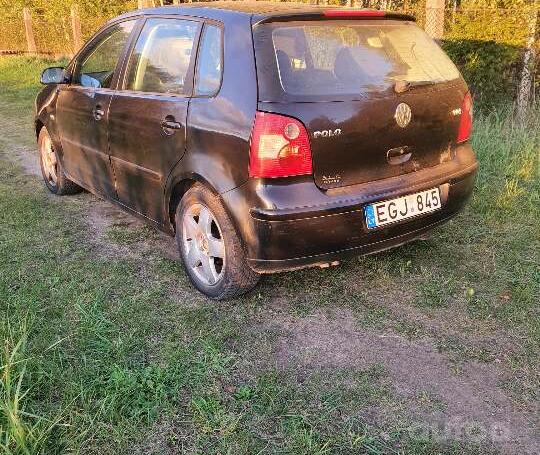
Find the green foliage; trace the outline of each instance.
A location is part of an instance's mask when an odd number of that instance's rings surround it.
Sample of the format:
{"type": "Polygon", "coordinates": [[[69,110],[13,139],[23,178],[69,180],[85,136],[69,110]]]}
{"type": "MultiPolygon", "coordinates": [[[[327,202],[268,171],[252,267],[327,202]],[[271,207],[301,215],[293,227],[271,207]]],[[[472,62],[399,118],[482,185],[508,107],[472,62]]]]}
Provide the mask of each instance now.
{"type": "MultiPolygon", "coordinates": [[[[516,93],[522,67],[523,55],[530,32],[528,25],[534,15],[538,13],[538,9],[524,8],[518,9],[519,2],[515,1],[512,5],[508,2],[503,5],[494,5],[500,7],[512,7],[516,9],[498,9],[462,10],[455,13],[448,11],[446,15],[445,38],[442,46],[459,68],[474,93],[476,104],[481,107],[491,108],[513,99],[516,93]]],[[[537,83],[540,83],[540,64],[535,69],[537,83]]]]}
{"type": "Polygon", "coordinates": [[[464,39],[446,40],[442,46],[459,68],[463,76],[469,85],[475,97],[475,101],[477,105],[490,107],[507,101],[514,96],[521,67],[521,60],[522,52],[520,48],[491,41],[486,41],[464,39]]]}

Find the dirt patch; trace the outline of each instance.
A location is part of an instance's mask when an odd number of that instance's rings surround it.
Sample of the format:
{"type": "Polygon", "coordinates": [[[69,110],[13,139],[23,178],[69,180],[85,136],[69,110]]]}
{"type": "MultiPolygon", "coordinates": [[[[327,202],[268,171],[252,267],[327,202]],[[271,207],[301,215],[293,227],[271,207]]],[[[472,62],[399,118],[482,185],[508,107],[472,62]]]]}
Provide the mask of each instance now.
{"type": "MultiPolygon", "coordinates": [[[[99,198],[92,194],[86,192],[76,197],[85,205],[86,219],[88,226],[87,239],[94,252],[103,257],[134,257],[143,256],[152,251],[157,251],[164,257],[174,260],[179,260],[179,256],[174,239],[167,235],[158,231],[152,239],[144,239],[129,246],[116,243],[107,237],[107,231],[115,226],[121,226],[127,229],[140,230],[147,226],[144,222],[127,213],[110,203],[99,198]]],[[[2,154],[5,158],[21,167],[24,173],[42,179],[38,153],[35,148],[9,144],[9,149],[2,154]]]]}
{"type": "MultiPolygon", "coordinates": [[[[101,257],[134,257],[138,254],[131,246],[123,245],[114,242],[107,237],[107,232],[116,224],[120,224],[125,227],[134,229],[142,226],[142,222],[131,216],[107,202],[89,194],[85,194],[85,204],[87,205],[86,220],[88,227],[88,241],[94,251],[101,257]]],[[[138,244],[136,249],[139,249],[138,244]]]]}
{"type": "Polygon", "coordinates": [[[41,177],[41,171],[39,162],[39,158],[36,150],[26,147],[19,147],[12,149],[13,155],[17,164],[21,166],[25,173],[41,177]]]}
{"type": "MultiPolygon", "coordinates": [[[[370,308],[384,309],[386,313],[385,320],[380,322],[384,328],[394,331],[407,338],[429,337],[436,341],[437,347],[459,362],[464,360],[496,363],[499,367],[514,371],[513,384],[518,384],[516,393],[512,397],[526,406],[528,402],[537,400],[538,392],[535,386],[540,378],[539,373],[534,371],[535,363],[528,341],[529,334],[516,327],[510,330],[496,318],[489,317],[483,318],[471,317],[464,288],[450,296],[446,306],[431,308],[418,306],[415,302],[418,297],[414,285],[405,285],[401,287],[388,287],[382,288],[374,287],[362,293],[366,305],[370,308]]],[[[364,291],[358,283],[363,285],[367,281],[361,279],[356,282],[348,278],[349,289],[364,291]]]]}
{"type": "Polygon", "coordinates": [[[89,239],[100,255],[107,257],[116,256],[138,258],[142,258],[150,253],[157,251],[159,255],[172,260],[179,260],[179,256],[174,239],[162,232],[148,228],[147,224],[110,203],[88,194],[88,200],[84,202],[88,205],[87,220],[89,228],[89,239]],[[120,229],[132,237],[128,244],[116,242],[110,237],[113,229],[120,229]]]}
{"type": "Polygon", "coordinates": [[[32,148],[28,147],[20,146],[15,147],[11,147],[9,150],[9,154],[4,152],[3,155],[11,161],[20,166],[26,174],[31,175],[37,176],[41,178],[41,171],[40,167],[38,154],[36,150],[32,148]]]}
{"type": "Polygon", "coordinates": [[[14,108],[10,103],[0,102],[0,129],[2,132],[0,139],[0,154],[10,161],[19,164],[26,174],[41,176],[37,147],[35,144],[35,136],[33,136],[32,117],[28,112],[11,112],[14,108]]]}
{"type": "MultiPolygon", "coordinates": [[[[105,259],[115,259],[122,258],[140,260],[140,270],[141,278],[146,279],[152,274],[147,271],[148,256],[152,254],[174,261],[180,261],[175,239],[159,231],[154,230],[141,220],[125,212],[111,203],[87,192],[76,195],[65,198],[73,203],[71,207],[76,207],[76,212],[86,223],[87,229],[81,232],[81,239],[91,250],[93,257],[105,259]],[[115,230],[123,232],[130,239],[126,242],[116,241],[111,232],[115,230]]],[[[0,143],[0,157],[21,167],[24,173],[40,180],[42,179],[38,153],[35,147],[18,145],[16,136],[7,134],[0,143]]],[[[182,302],[186,301],[185,288],[173,282],[170,287],[170,295],[175,301],[182,302]]],[[[21,127],[19,123],[5,117],[0,116],[0,126],[6,127],[8,131],[19,132],[21,127]]]]}
{"type": "Polygon", "coordinates": [[[419,423],[414,431],[427,432],[434,437],[449,439],[467,438],[477,441],[492,441],[503,453],[522,454],[540,453],[540,440],[535,428],[535,414],[518,410],[499,385],[505,374],[493,364],[465,362],[457,369],[447,356],[437,351],[432,340],[428,338],[411,341],[391,332],[383,333],[359,329],[352,314],[348,312],[338,312],[333,318],[319,313],[302,319],[285,318],[271,323],[269,329],[282,332],[282,336],[278,339],[276,357],[278,368],[300,370],[306,374],[319,370],[341,368],[363,370],[375,365],[382,365],[388,373],[396,396],[403,401],[411,418],[419,423]],[[421,395],[441,404],[428,410],[418,404],[421,395]]]}
{"type": "MultiPolygon", "coordinates": [[[[111,204],[87,192],[75,197],[86,206],[84,210],[88,225],[87,242],[92,248],[93,252],[102,257],[133,257],[147,255],[149,251],[158,251],[162,256],[178,261],[179,257],[174,240],[165,234],[159,233],[151,239],[144,239],[129,245],[118,244],[107,237],[107,231],[114,226],[120,225],[127,229],[140,230],[146,224],[111,204]]],[[[32,140],[31,133],[31,122],[4,115],[0,119],[0,123],[3,133],[0,143],[0,154],[7,160],[19,165],[26,174],[42,179],[37,146],[19,144],[30,144],[32,140]]],[[[0,109],[7,107],[2,103],[0,103],[0,109]]]]}
{"type": "Polygon", "coordinates": [[[175,453],[171,448],[172,443],[184,435],[176,435],[177,428],[182,428],[182,426],[176,426],[172,420],[167,418],[159,418],[145,437],[140,443],[134,445],[131,450],[134,455],[158,454],[170,454],[175,453]]]}

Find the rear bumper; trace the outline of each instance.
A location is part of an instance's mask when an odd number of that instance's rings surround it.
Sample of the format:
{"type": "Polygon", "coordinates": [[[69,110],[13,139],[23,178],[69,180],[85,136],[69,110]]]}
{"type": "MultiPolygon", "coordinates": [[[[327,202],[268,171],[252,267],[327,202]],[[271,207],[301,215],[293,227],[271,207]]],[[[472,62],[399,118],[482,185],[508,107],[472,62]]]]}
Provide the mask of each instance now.
{"type": "Polygon", "coordinates": [[[415,173],[355,186],[323,191],[316,186],[311,177],[302,178],[292,183],[290,179],[285,181],[267,181],[251,180],[246,185],[223,195],[246,246],[249,264],[255,270],[262,273],[270,273],[319,265],[356,255],[369,254],[398,246],[419,237],[459,213],[472,193],[477,169],[477,163],[470,145],[461,145],[455,159],[451,162],[415,173]],[[368,230],[364,218],[363,209],[366,204],[436,187],[441,189],[442,208],[438,211],[374,230],[368,230]]]}
{"type": "Polygon", "coordinates": [[[315,267],[351,257],[376,253],[402,245],[420,237],[427,232],[449,220],[454,215],[451,215],[446,218],[442,219],[430,224],[424,225],[417,229],[408,231],[402,234],[387,238],[377,241],[326,253],[309,256],[298,257],[289,259],[271,260],[249,259],[248,261],[251,268],[260,273],[272,273],[300,269],[308,267],[315,267]]]}

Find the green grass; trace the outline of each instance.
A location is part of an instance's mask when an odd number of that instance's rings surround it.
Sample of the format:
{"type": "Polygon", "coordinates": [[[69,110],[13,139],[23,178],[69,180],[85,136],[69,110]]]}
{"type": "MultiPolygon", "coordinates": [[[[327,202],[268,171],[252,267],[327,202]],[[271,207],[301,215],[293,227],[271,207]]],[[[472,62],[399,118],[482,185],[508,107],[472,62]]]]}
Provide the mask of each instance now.
{"type": "Polygon", "coordinates": [[[406,397],[396,391],[397,382],[383,361],[365,365],[344,362],[341,366],[324,366],[328,356],[338,356],[341,346],[333,347],[312,366],[297,365],[286,356],[295,350],[295,338],[287,338],[299,323],[325,315],[323,327],[308,323],[310,330],[323,330],[345,316],[360,337],[364,332],[415,341],[426,340],[448,358],[449,374],[458,374],[472,362],[492,363],[505,373],[502,386],[512,401],[531,409],[538,400],[540,261],[540,140],[537,130],[540,114],[527,125],[516,125],[507,111],[477,116],[473,143],[481,163],[476,191],[465,213],[426,240],[372,257],[353,259],[332,270],[307,270],[265,278],[255,292],[234,302],[215,304],[194,293],[180,265],[150,247],[163,239],[148,229],[112,220],[99,240],[89,231],[88,212],[94,197],[87,194],[61,199],[48,194],[39,179],[27,175],[10,158],[17,143],[30,147],[34,140],[31,126],[33,98],[40,69],[51,63],[36,59],[0,58],[0,121],[11,133],[0,138],[0,307],[3,317],[0,329],[3,351],[0,375],[0,446],[6,454],[114,453],[287,454],[483,454],[497,451],[491,444],[471,441],[444,441],[411,432],[411,425],[424,417],[445,411],[448,401],[419,388],[406,397]],[[126,247],[132,254],[120,254],[126,247]]]}

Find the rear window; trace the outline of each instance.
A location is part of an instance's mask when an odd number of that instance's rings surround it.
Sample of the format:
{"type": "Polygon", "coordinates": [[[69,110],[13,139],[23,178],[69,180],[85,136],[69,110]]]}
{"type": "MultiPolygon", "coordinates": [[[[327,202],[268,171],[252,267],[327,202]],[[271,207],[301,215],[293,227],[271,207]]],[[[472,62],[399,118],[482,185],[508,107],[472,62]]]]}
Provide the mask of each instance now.
{"type": "Polygon", "coordinates": [[[259,55],[264,54],[264,58],[272,61],[277,70],[264,66],[263,84],[273,84],[267,79],[272,73],[278,78],[280,87],[285,93],[304,97],[356,95],[385,91],[393,88],[397,81],[416,83],[435,83],[451,81],[460,77],[459,71],[438,45],[413,23],[393,21],[326,21],[322,22],[299,22],[263,25],[267,29],[256,33],[257,61],[259,68],[259,55]]]}

